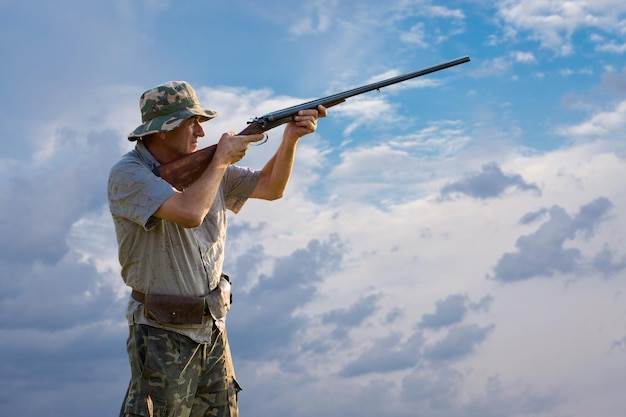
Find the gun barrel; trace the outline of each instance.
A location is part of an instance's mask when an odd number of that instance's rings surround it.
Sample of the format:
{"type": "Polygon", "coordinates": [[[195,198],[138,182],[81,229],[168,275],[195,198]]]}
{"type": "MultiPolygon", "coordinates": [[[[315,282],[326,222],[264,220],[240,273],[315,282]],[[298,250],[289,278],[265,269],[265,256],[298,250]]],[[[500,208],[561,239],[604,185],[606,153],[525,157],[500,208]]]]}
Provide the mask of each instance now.
{"type": "MultiPolygon", "coordinates": [[[[267,114],[256,118],[240,133],[241,135],[265,132],[284,123],[288,123],[301,110],[316,108],[319,104],[329,107],[342,102],[351,97],[421,76],[467,62],[471,59],[467,55],[460,58],[384,80],[352,89],[347,91],[311,101],[267,114]]],[[[217,145],[213,145],[158,167],[158,174],[176,188],[182,190],[194,182],[204,171],[214,155],[217,145]]]]}
{"type": "Polygon", "coordinates": [[[329,96],[307,102],[267,114],[259,118],[260,119],[270,122],[294,116],[300,110],[316,108],[320,105],[327,105],[343,101],[351,97],[371,91],[376,90],[398,83],[422,76],[445,69],[471,61],[468,55],[459,58],[449,61],[387,79],[359,87],[329,96]]]}

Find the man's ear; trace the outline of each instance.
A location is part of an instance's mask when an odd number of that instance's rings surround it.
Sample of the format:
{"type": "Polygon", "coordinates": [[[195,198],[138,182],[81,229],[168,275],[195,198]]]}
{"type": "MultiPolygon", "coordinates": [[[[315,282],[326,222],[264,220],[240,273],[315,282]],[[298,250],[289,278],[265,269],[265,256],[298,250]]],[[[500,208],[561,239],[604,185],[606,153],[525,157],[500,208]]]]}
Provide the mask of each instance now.
{"type": "Polygon", "coordinates": [[[164,132],[158,132],[143,136],[142,140],[146,146],[151,146],[149,145],[153,144],[158,141],[164,140],[167,136],[164,132]]]}

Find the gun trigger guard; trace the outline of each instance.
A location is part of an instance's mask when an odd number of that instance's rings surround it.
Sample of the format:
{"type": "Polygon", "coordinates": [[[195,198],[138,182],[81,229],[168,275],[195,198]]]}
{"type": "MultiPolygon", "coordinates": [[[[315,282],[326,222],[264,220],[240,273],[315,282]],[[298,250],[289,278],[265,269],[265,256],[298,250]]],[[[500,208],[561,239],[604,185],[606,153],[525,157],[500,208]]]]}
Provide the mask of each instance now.
{"type": "Polygon", "coordinates": [[[264,144],[268,141],[269,137],[270,136],[266,133],[264,133],[264,139],[258,142],[255,142],[250,145],[256,146],[259,146],[264,144]]]}

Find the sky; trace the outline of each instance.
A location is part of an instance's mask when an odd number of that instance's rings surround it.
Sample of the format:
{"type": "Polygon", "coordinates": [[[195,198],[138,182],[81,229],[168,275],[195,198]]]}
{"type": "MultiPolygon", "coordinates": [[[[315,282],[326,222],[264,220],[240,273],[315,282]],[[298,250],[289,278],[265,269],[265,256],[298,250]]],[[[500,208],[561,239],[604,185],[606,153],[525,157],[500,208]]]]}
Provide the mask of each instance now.
{"type": "MultiPolygon", "coordinates": [[[[284,198],[275,202],[249,201],[239,214],[231,216],[225,268],[234,281],[234,305],[226,321],[240,385],[241,416],[548,417],[623,417],[626,375],[626,192],[626,3],[621,0],[474,0],[439,2],[425,0],[213,1],[129,0],[0,0],[0,76],[3,80],[0,155],[0,416],[117,416],[130,374],[125,347],[128,330],[124,315],[129,292],[121,280],[115,236],[105,193],[109,168],[133,146],[125,137],[140,123],[139,98],[142,92],[168,80],[186,80],[194,86],[203,105],[221,114],[204,125],[207,147],[228,131],[241,131],[254,116],[467,55],[469,63],[348,100],[331,109],[315,133],[300,140],[294,173],[284,198]]],[[[275,128],[266,144],[251,148],[240,164],[259,170],[280,143],[281,128],[275,128]]]]}

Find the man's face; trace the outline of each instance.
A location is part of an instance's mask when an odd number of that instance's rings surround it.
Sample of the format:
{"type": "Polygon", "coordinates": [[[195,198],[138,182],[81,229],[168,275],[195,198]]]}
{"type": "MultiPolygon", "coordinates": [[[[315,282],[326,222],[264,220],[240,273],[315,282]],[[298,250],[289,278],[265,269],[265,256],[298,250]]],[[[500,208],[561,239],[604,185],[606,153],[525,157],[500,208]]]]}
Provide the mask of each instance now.
{"type": "Polygon", "coordinates": [[[166,136],[165,142],[172,153],[182,156],[195,152],[198,148],[198,138],[203,137],[205,133],[200,123],[201,117],[191,117],[183,122],[179,127],[169,132],[165,132],[166,136]]]}

